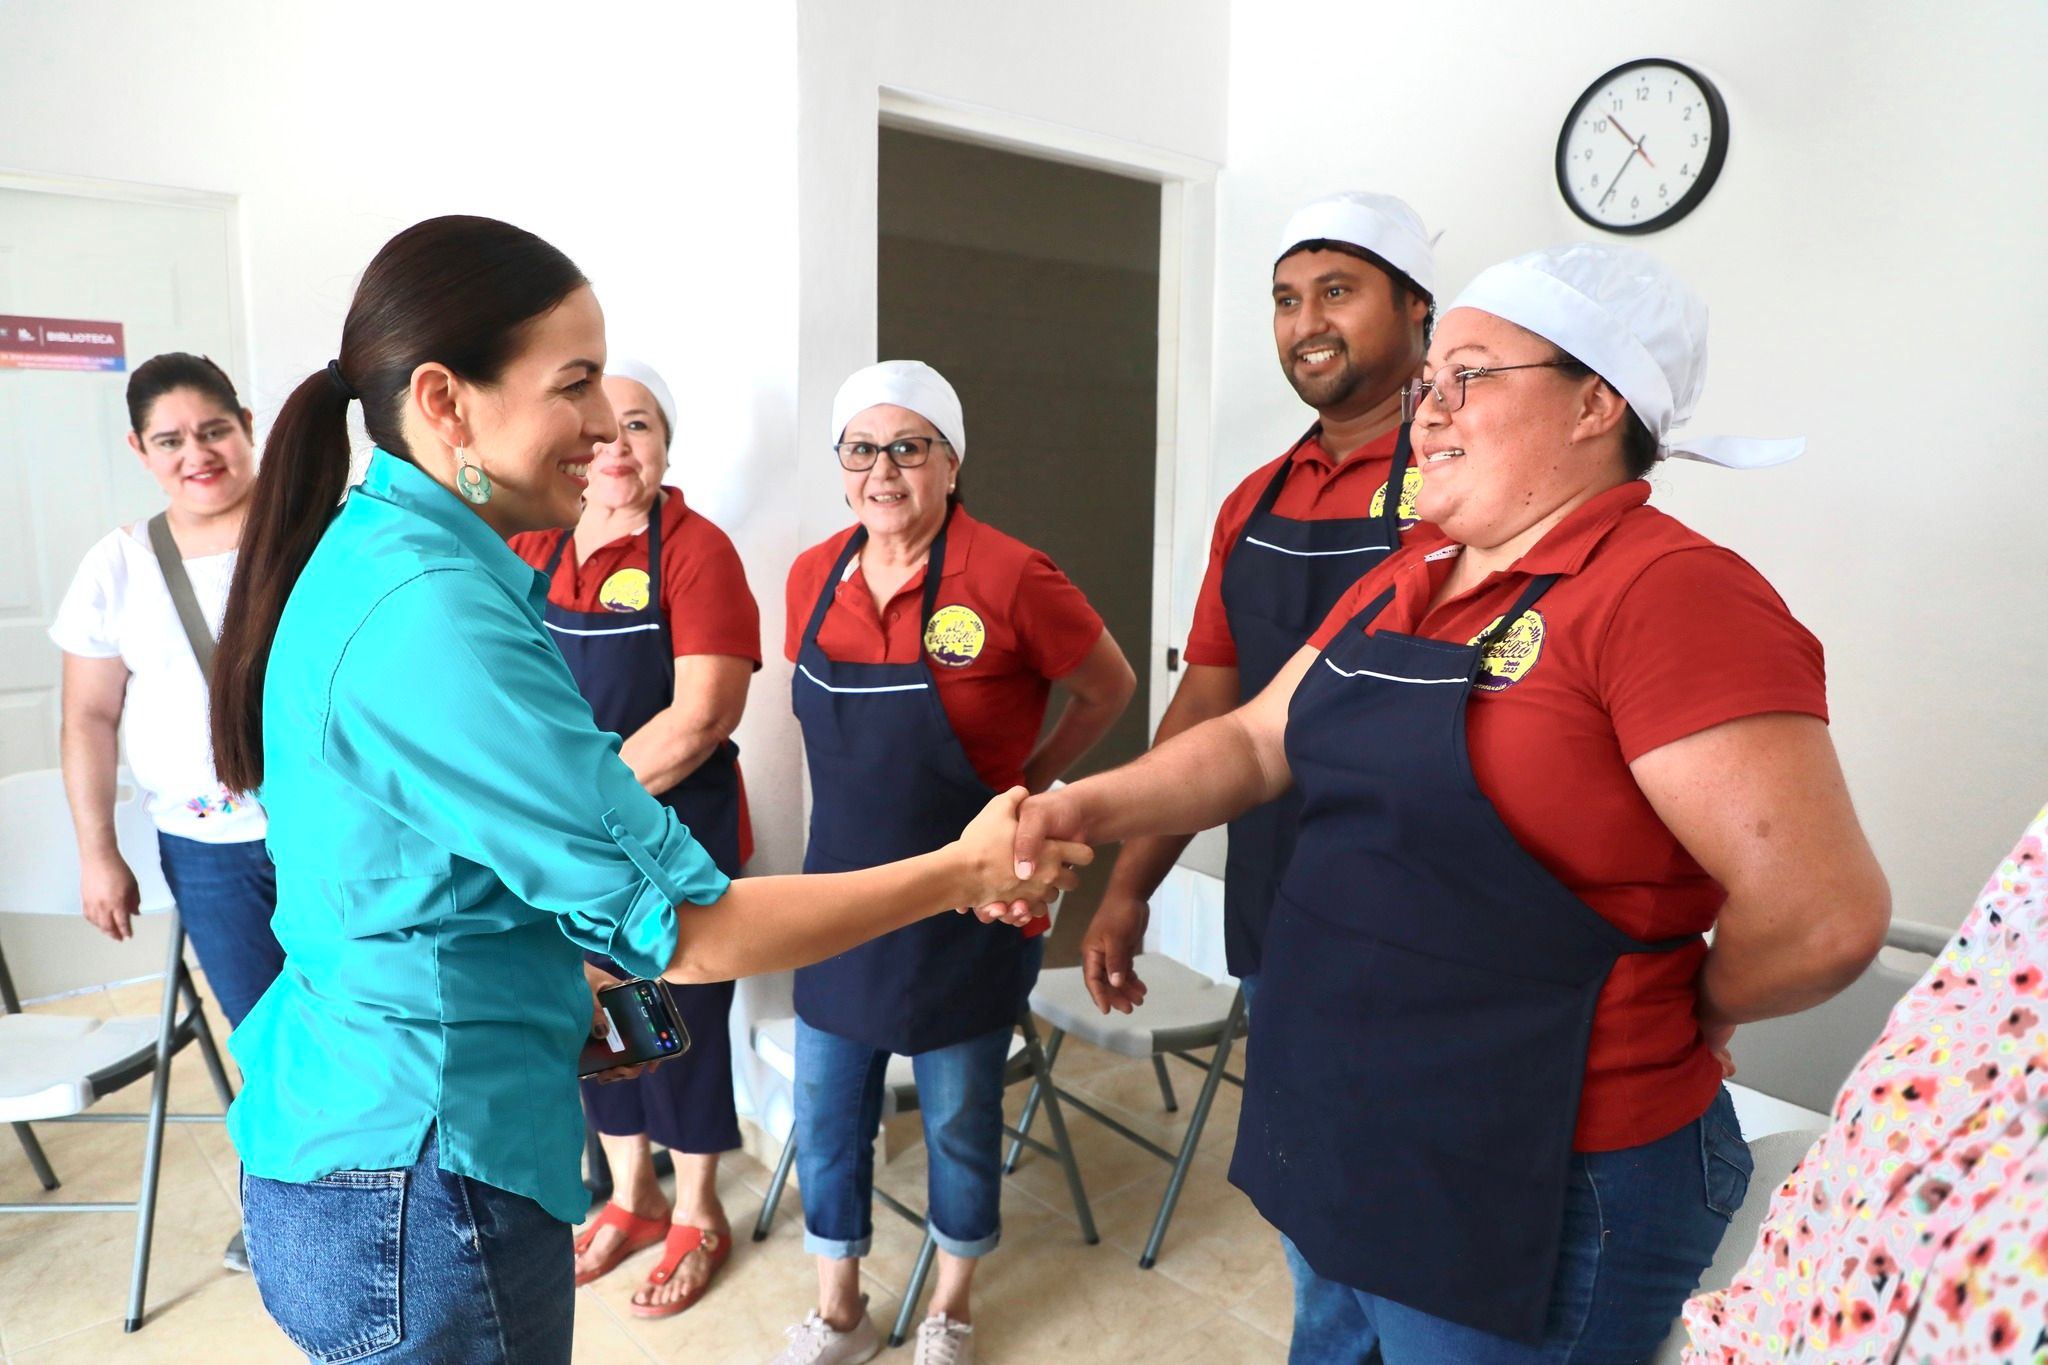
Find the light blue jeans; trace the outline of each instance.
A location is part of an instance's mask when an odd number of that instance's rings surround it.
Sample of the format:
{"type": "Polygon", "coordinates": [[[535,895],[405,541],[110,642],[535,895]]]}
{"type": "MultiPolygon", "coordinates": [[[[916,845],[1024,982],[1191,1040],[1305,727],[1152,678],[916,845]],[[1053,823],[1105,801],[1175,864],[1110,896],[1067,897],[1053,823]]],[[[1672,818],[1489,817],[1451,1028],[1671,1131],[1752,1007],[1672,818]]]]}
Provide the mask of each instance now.
{"type": "MultiPolygon", "coordinates": [[[[885,1071],[891,1055],[799,1021],[796,1027],[795,1125],[799,1183],[805,1219],[805,1248],[810,1254],[838,1259],[867,1256],[872,1244],[873,1145],[878,1131],[885,1071]]],[[[992,1252],[1000,1240],[1000,1216],[1003,1079],[1013,1029],[1006,1028],[912,1056],[928,1155],[928,1220],[937,1246],[957,1257],[976,1258],[992,1252]]]]}
{"type": "Polygon", "coordinates": [[[568,1365],[574,1309],[572,1232],[530,1199],[439,1169],[437,1139],[431,1133],[420,1158],[408,1169],[341,1172],[304,1183],[242,1175],[243,1220],[251,1266],[265,1309],[288,1338],[317,1365],[366,1360],[382,1365],[568,1365]]]}
{"type": "Polygon", "coordinates": [[[1705,1115],[1663,1139],[1627,1150],[1573,1155],[1565,1212],[1561,1256],[1543,1340],[1534,1347],[1459,1325],[1320,1277],[1283,1236],[1295,1288],[1296,1308],[1290,1365],[1637,1365],[1653,1356],[1705,1268],[1711,1263],[1732,1215],[1745,1198],[1752,1165],[1728,1092],[1723,1088],[1705,1115]]]}

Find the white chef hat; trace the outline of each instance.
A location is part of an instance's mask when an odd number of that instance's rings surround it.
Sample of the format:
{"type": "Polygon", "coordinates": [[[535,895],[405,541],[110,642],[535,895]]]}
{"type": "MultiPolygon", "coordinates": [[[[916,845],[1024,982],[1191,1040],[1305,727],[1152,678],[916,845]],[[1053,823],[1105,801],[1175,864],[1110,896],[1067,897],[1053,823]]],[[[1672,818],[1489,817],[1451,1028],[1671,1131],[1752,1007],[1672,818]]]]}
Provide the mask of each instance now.
{"type": "Polygon", "coordinates": [[[672,442],[676,428],[675,404],[667,386],[659,374],[646,362],[630,357],[608,359],[605,373],[610,376],[632,380],[646,387],[654,398],[664,423],[667,439],[672,442]]]}
{"type": "Polygon", "coordinates": [[[1436,270],[1432,240],[1415,210],[1396,196],[1360,191],[1347,191],[1321,198],[1299,209],[1288,221],[1275,256],[1276,262],[1305,242],[1327,239],[1364,249],[1390,264],[1433,299],[1436,294],[1436,270]]]}
{"type": "Polygon", "coordinates": [[[839,388],[832,405],[832,443],[838,443],[852,418],[870,407],[885,404],[906,408],[925,418],[947,440],[956,456],[964,460],[964,421],[960,401],[953,387],[935,368],[916,360],[889,360],[870,365],[851,374],[839,388]]]}
{"type": "Polygon", "coordinates": [[[1530,252],[1481,272],[1445,311],[1467,307],[1493,314],[1541,336],[1587,366],[1620,393],[1659,441],[1659,458],[1677,456],[1735,468],[1762,468],[1790,461],[1804,451],[1804,438],[1666,437],[1691,417],[1704,386],[1707,361],[1708,307],[1672,271],[1644,251],[1617,244],[1577,243],[1530,252]]]}

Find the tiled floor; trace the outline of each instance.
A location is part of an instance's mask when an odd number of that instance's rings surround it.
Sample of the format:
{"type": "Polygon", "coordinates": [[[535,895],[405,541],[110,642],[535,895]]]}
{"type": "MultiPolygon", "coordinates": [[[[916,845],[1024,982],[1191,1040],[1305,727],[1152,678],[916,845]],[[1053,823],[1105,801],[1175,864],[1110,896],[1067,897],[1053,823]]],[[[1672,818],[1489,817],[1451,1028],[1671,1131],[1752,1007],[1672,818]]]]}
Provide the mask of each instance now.
{"type": "MultiPolygon", "coordinates": [[[[1237,1092],[1225,1086],[1156,1269],[1144,1272],[1135,1264],[1167,1177],[1164,1165],[1080,1115],[1069,1120],[1103,1242],[1084,1246],[1056,1163],[1029,1154],[1004,1193],[1005,1242],[978,1276],[976,1303],[978,1358],[996,1365],[1153,1361],[1200,1365],[1283,1362],[1292,1302],[1275,1235],[1224,1178],[1238,1113],[1237,1092]]],[[[222,1270],[219,1254],[237,1225],[234,1157],[221,1128],[173,1124],[167,1134],[147,1324],[135,1335],[120,1331],[135,1220],[122,1214],[0,1216],[0,1361],[7,1365],[127,1362],[267,1362],[299,1359],[264,1315],[251,1279],[222,1270]]],[[[577,1296],[575,1361],[759,1365],[781,1348],[784,1327],[808,1311],[816,1280],[802,1249],[797,1199],[789,1198],[764,1244],[741,1240],[711,1294],[677,1319],[648,1323],[631,1318],[626,1305],[659,1252],[652,1248],[577,1296]]],[[[38,1131],[64,1185],[51,1199],[128,1200],[136,1188],[142,1128],[125,1125],[44,1125],[38,1131]]],[[[1150,1066],[1069,1042],[1057,1068],[1064,1084],[1165,1146],[1177,1145],[1186,1116],[1163,1113],[1150,1066]]],[[[918,1243],[914,1229],[878,1207],[875,1253],[863,1264],[874,1314],[885,1325],[896,1311],[918,1243]]],[[[750,1228],[770,1172],[737,1153],[723,1163],[723,1196],[736,1228],[750,1228]]],[[[158,995],[154,983],[62,1002],[64,1013],[154,1013],[158,995]]],[[[201,1058],[189,1049],[174,1064],[173,1109],[208,1111],[214,1103],[201,1058]]],[[[0,1202],[44,1198],[17,1143],[0,1133],[0,1202]]],[[[883,1187],[922,1204],[923,1149],[914,1148],[879,1171],[883,1187]]],[[[108,1106],[140,1109],[147,1087],[138,1084],[108,1106]]],[[[1191,1100],[1199,1076],[1176,1067],[1183,1102],[1191,1100]]],[[[908,1365],[909,1347],[880,1358],[908,1365]]]]}

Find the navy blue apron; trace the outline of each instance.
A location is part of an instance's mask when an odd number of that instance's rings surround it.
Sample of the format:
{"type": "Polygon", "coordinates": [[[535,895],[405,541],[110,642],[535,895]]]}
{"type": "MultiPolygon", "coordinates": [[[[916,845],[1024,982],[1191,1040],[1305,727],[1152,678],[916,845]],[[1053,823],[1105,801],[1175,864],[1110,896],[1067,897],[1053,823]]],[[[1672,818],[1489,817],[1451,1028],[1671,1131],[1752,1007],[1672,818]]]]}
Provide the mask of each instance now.
{"type": "MultiPolygon", "coordinates": [[[[933,851],[954,839],[995,794],[973,768],[948,720],[923,649],[914,663],[835,663],[818,646],[818,634],[848,566],[868,539],[860,527],[828,574],[802,637],[793,684],[793,706],[803,734],[814,800],[804,872],[854,871],[933,851]]],[[[1014,1025],[1025,986],[1025,938],[1015,931],[949,912],[922,920],[795,973],[795,1007],[806,1024],[882,1051],[909,1055],[947,1046],[1014,1025]]],[[[946,532],[943,527],[928,553],[919,627],[920,642],[935,609],[943,572],[946,532]]]]}
{"type": "Polygon", "coordinates": [[[1593,911],[1517,843],[1473,777],[1466,750],[1467,707],[1486,652],[1556,581],[1535,577],[1512,608],[1472,646],[1365,628],[1393,598],[1391,588],[1345,625],[1300,684],[1292,699],[1284,744],[1303,803],[1298,839],[1267,930],[1257,1026],[1250,1035],[1245,1102],[1230,1177],[1295,1245],[1318,1275],[1476,1329],[1531,1344],[1540,1339],[1552,1290],[1586,1056],[1598,995],[1620,955],[1675,949],[1694,937],[1642,944],[1593,911]]]}
{"type": "MultiPolygon", "coordinates": [[[[601,1133],[644,1133],[674,1150],[701,1153],[728,1150],[739,1145],[731,1073],[728,1021],[735,990],[732,982],[672,985],[670,990],[692,1043],[690,1055],[634,1080],[608,1085],[585,1081],[582,1087],[590,1119],[601,1133]]],[[[628,737],[674,701],[675,665],[668,622],[661,609],[662,510],[659,498],[648,514],[648,605],[636,611],[572,611],[547,602],[543,619],[600,728],[628,737]]],[[[727,739],[676,786],[656,797],[677,814],[728,877],[740,873],[738,747],[727,739]]],[[[573,536],[573,530],[563,530],[544,571],[551,578],[573,536]]],[[[601,954],[585,953],[590,962],[620,977],[633,975],[601,954]]]]}
{"type": "MultiPolygon", "coordinates": [[[[1260,693],[1319,627],[1346,590],[1400,544],[1402,492],[1410,458],[1409,428],[1401,426],[1379,516],[1300,521],[1275,515],[1272,510],[1294,463],[1291,454],[1274,473],[1224,564],[1221,587],[1226,616],[1238,656],[1240,705],[1260,693]]],[[[1239,817],[1229,824],[1224,901],[1224,936],[1228,969],[1238,978],[1257,973],[1267,918],[1290,854],[1301,805],[1297,787],[1239,817]]]]}

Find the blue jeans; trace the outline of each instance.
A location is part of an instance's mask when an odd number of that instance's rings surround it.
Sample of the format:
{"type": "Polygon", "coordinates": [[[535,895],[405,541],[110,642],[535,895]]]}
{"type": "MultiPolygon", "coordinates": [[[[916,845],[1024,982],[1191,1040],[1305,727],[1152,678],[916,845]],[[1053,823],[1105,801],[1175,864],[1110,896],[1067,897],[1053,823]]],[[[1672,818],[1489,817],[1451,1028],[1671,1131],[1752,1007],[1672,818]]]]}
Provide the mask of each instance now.
{"type": "Polygon", "coordinates": [[[1631,1365],[1651,1359],[1718,1248],[1731,1216],[1745,1198],[1752,1162],[1725,1088],[1702,1117],[1663,1139],[1627,1150],[1574,1154],[1569,1180],[1560,1259],[1543,1342],[1528,1346],[1409,1309],[1400,1304],[1320,1278],[1283,1236],[1297,1295],[1291,1365],[1342,1365],[1373,1361],[1396,1365],[1631,1365]]]}
{"type": "MultiPolygon", "coordinates": [[[[867,1256],[872,1244],[873,1145],[879,1126],[884,1074],[891,1054],[812,1027],[798,1019],[796,1031],[795,1124],[799,1181],[806,1226],[805,1248],[810,1254],[839,1259],[867,1256]]],[[[1012,1029],[1006,1028],[912,1056],[928,1156],[928,1220],[937,1246],[957,1257],[976,1258],[990,1253],[999,1242],[1003,1081],[1012,1029]]]]}
{"type": "Polygon", "coordinates": [[[572,1231],[529,1199],[439,1169],[437,1136],[431,1132],[419,1159],[407,1170],[340,1171],[306,1183],[242,1176],[244,1230],[252,1268],[266,1312],[309,1360],[325,1365],[362,1359],[442,1365],[565,1365],[569,1361],[574,1305],[572,1231]]]}
{"type": "Polygon", "coordinates": [[[232,1028],[237,1026],[282,970],[284,954],[270,926],[276,905],[275,869],[262,839],[222,844],[207,843],[160,832],[158,836],[162,870],[210,988],[232,1028]]]}

